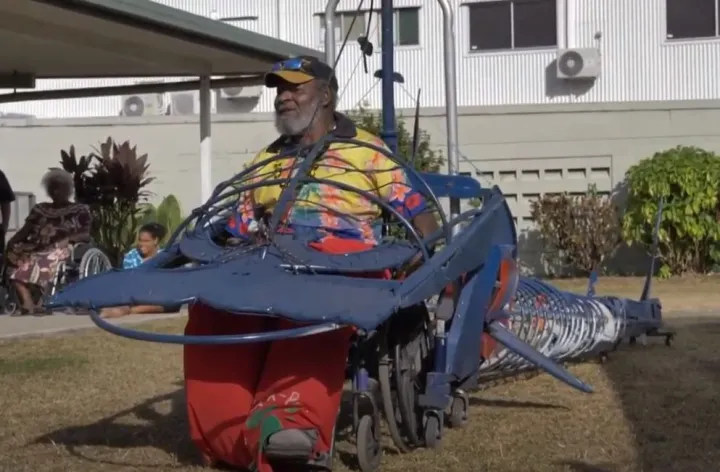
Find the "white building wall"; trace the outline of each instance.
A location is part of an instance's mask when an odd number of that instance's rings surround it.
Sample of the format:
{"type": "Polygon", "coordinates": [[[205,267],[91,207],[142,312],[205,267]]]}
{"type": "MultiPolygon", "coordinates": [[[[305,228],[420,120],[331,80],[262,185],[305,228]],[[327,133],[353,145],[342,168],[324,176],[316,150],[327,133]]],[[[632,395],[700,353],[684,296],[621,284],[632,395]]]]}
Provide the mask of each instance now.
{"type": "MultiPolygon", "coordinates": [[[[720,98],[720,81],[715,71],[720,70],[720,39],[668,42],[665,36],[665,0],[558,0],[558,46],[580,47],[599,46],[602,52],[602,74],[590,88],[570,87],[554,78],[555,48],[498,52],[469,52],[469,13],[462,0],[450,0],[456,12],[459,106],[472,106],[674,100],[703,100],[720,98]],[[594,38],[598,31],[602,35],[598,42],[594,38]]],[[[205,16],[217,18],[245,18],[233,24],[264,34],[317,49],[322,49],[319,20],[314,16],[324,11],[326,0],[154,0],[161,3],[205,16]]],[[[396,70],[405,77],[405,85],[396,85],[396,105],[401,108],[412,108],[417,89],[422,87],[422,104],[428,107],[444,107],[444,86],[442,60],[442,14],[435,0],[395,0],[395,7],[420,6],[420,46],[396,47],[396,70]]],[[[379,48],[368,62],[369,75],[363,72],[358,44],[353,41],[348,43],[337,69],[342,94],[341,107],[351,108],[366,100],[372,108],[381,104],[380,85],[372,75],[380,66],[379,48]]],[[[30,114],[50,118],[101,116],[117,116],[121,107],[121,97],[47,101],[0,105],[0,111],[30,114]]],[[[47,80],[38,82],[38,89],[53,89],[134,83],[133,79],[108,80],[47,80]]],[[[265,92],[252,112],[272,111],[272,94],[265,92]]],[[[351,11],[357,8],[357,0],[341,0],[339,11],[351,11]]],[[[372,31],[378,36],[378,22],[373,19],[372,31]]]]}

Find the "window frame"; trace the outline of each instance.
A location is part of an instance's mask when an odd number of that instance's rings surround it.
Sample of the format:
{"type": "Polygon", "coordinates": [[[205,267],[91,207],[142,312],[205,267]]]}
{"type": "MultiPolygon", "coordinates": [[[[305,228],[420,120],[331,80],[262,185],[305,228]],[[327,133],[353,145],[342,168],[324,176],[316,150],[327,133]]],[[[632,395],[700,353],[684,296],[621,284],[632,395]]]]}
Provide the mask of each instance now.
{"type": "MultiPolygon", "coordinates": [[[[409,7],[398,7],[393,9],[393,46],[396,48],[416,48],[422,46],[422,31],[420,25],[420,15],[421,7],[411,6],[409,7]],[[400,33],[400,14],[405,11],[417,11],[417,23],[418,43],[401,45],[399,43],[400,33]]],[[[378,21],[380,26],[377,28],[373,42],[375,44],[379,47],[381,46],[382,29],[381,28],[381,11],[377,10],[373,19],[373,21],[378,21]]]]}
{"type": "Polygon", "coordinates": [[[515,47],[515,0],[468,0],[461,4],[465,11],[465,25],[467,33],[464,39],[466,42],[465,50],[468,55],[473,56],[485,54],[506,54],[536,52],[550,51],[555,50],[560,46],[559,38],[560,30],[560,26],[557,15],[560,7],[559,0],[554,0],[556,12],[555,21],[555,45],[550,45],[523,47],[515,47]],[[510,4],[510,36],[511,44],[510,48],[486,49],[472,49],[472,10],[474,6],[483,4],[484,3],[506,3],[510,4]]]}
{"type": "MultiPolygon", "coordinates": [[[[409,6],[407,7],[397,7],[393,9],[393,36],[394,34],[393,43],[394,48],[406,49],[421,48],[423,41],[420,16],[422,7],[418,6],[409,6]],[[399,45],[399,33],[400,13],[405,10],[416,10],[418,14],[417,20],[418,44],[399,45]]],[[[382,37],[381,25],[380,10],[374,10],[373,15],[371,28],[371,40],[374,45],[379,48],[381,44],[381,35],[382,37]]],[[[325,28],[324,21],[325,13],[317,13],[316,16],[319,26],[319,43],[322,47],[324,43],[325,28]]],[[[345,37],[344,24],[341,19],[339,38],[337,32],[335,38],[336,45],[341,45],[345,37]]],[[[371,14],[370,10],[362,10],[364,21],[365,30],[371,14]]],[[[335,14],[340,17],[347,14],[351,15],[357,13],[356,11],[339,11],[335,14]]],[[[355,40],[348,40],[350,42],[355,40]]],[[[336,31],[338,30],[336,25],[336,31]]]]}
{"type": "Polygon", "coordinates": [[[664,42],[668,45],[684,44],[707,43],[717,42],[720,41],[720,0],[714,0],[715,8],[714,12],[715,34],[712,36],[704,36],[681,38],[670,37],[668,29],[668,0],[664,0],[664,18],[665,22],[664,27],[664,42]]]}

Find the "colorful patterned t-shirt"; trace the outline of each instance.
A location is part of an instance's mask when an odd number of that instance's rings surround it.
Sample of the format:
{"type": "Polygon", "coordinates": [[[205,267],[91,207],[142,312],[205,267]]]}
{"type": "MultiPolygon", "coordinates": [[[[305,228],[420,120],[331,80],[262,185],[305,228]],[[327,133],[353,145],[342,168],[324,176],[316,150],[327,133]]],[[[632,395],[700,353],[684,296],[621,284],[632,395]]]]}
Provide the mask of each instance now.
{"type": "MultiPolygon", "coordinates": [[[[124,255],[123,264],[123,269],[132,269],[138,267],[149,259],[145,260],[140,253],[137,248],[133,248],[124,255]]],[[[161,248],[158,252],[162,252],[161,248]]]]}
{"type": "MultiPolygon", "coordinates": [[[[426,209],[426,202],[422,195],[411,187],[404,169],[380,152],[366,147],[344,143],[332,143],[322,156],[316,161],[310,173],[312,177],[358,189],[386,202],[409,221],[426,209]]],[[[320,237],[328,235],[360,240],[372,244],[377,244],[376,225],[381,216],[381,206],[365,195],[327,183],[319,182],[309,182],[301,185],[295,200],[291,202],[287,216],[284,220],[288,227],[295,230],[310,229],[320,237]]],[[[282,185],[268,185],[244,192],[226,228],[233,236],[244,237],[254,222],[255,208],[262,207],[271,213],[283,190],[282,185]]],[[[290,178],[297,166],[294,157],[272,160],[283,148],[284,140],[281,138],[256,156],[250,165],[258,165],[247,184],[265,180],[290,178]]],[[[355,126],[350,120],[342,115],[337,115],[334,134],[339,137],[349,137],[381,147],[386,147],[381,139],[355,126]]]]}

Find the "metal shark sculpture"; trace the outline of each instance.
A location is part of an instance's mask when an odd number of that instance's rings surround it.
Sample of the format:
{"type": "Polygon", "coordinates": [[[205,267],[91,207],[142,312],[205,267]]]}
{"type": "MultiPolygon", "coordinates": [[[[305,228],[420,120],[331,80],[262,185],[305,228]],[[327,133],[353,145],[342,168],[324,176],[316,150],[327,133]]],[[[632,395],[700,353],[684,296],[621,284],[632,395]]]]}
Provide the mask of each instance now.
{"type": "MultiPolygon", "coordinates": [[[[439,211],[441,227],[437,233],[422,239],[402,216],[387,205],[385,211],[405,226],[409,240],[386,239],[373,249],[357,253],[334,255],[320,253],[295,236],[271,231],[268,238],[254,243],[233,244],[223,234],[223,226],[239,194],[261,185],[286,185],[267,227],[275,229],[293,201],[295,188],[315,180],[310,169],[332,141],[368,147],[361,141],[327,136],[306,150],[294,177],[251,184],[252,166],[217,187],[208,202],[196,209],[171,238],[168,249],[135,270],[108,272],[85,278],[59,292],[48,303],[51,308],[66,307],[89,309],[92,320],[107,332],[137,340],[181,344],[225,344],[250,343],[305,336],[350,325],[357,329],[356,345],[362,362],[349,361],[356,402],[370,401],[374,429],[382,412],[392,439],[401,451],[438,445],[445,423],[458,428],[468,421],[467,392],[492,377],[514,375],[524,370],[539,368],[576,389],[589,394],[593,389],[564,368],[562,363],[593,355],[603,357],[625,339],[662,335],[670,344],[673,334],[662,330],[661,302],[649,297],[650,273],[640,301],[609,297],[583,296],[561,291],[543,281],[518,275],[517,234],[509,207],[499,187],[483,188],[474,178],[458,175],[457,124],[454,83],[454,44],[452,10],[445,0],[439,0],[445,15],[446,63],[450,168],[448,175],[415,172],[411,164],[415,156],[395,155],[392,40],[383,41],[384,134],[391,150],[375,147],[405,169],[414,184],[439,211]],[[102,307],[138,304],[169,305],[198,302],[233,313],[246,313],[285,318],[305,323],[302,327],[279,331],[227,336],[188,336],[143,332],[108,323],[97,314],[102,307]],[[419,257],[422,263],[404,278],[380,280],[356,277],[363,273],[387,270],[400,272],[419,257]],[[481,207],[460,213],[460,199],[479,199],[481,207]],[[441,210],[440,198],[451,199],[450,216],[441,210]]],[[[381,448],[366,444],[357,447],[362,470],[376,470],[381,448]]],[[[392,1],[382,0],[383,38],[392,39],[392,1]]],[[[355,417],[356,428],[367,424],[355,417]]]]}

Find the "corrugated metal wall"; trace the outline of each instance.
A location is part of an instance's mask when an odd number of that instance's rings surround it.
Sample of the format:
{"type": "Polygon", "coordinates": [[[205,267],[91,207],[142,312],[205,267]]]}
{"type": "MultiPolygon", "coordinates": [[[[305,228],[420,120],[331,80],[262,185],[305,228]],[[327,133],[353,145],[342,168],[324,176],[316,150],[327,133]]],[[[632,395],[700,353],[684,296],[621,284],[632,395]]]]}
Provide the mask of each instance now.
{"type": "MultiPolygon", "coordinates": [[[[481,53],[469,52],[469,16],[462,0],[451,0],[456,12],[456,25],[460,106],[504,105],[585,102],[715,99],[720,98],[720,81],[715,71],[720,70],[720,40],[668,43],[665,38],[665,0],[558,0],[558,44],[563,45],[565,9],[568,19],[567,39],[569,47],[600,47],[603,55],[601,76],[591,88],[582,90],[572,89],[553,79],[555,49],[481,53]],[[594,38],[598,31],[602,36],[598,42],[594,38]]],[[[257,16],[257,21],[244,21],[238,24],[261,33],[322,50],[318,14],[324,11],[326,0],[154,0],[161,3],[205,16],[217,18],[257,16]]],[[[396,85],[396,104],[404,109],[414,106],[414,96],[418,88],[423,88],[423,106],[440,107],[444,105],[444,87],[442,63],[442,18],[440,8],[434,0],[395,0],[396,7],[420,6],[420,46],[396,47],[396,70],[405,76],[405,85],[396,85]]],[[[357,43],[350,42],[337,66],[342,92],[341,107],[351,108],[365,101],[372,107],[380,106],[380,86],[372,74],[381,67],[378,53],[368,60],[369,74],[364,74],[357,43]]],[[[0,111],[32,114],[41,117],[113,116],[120,112],[121,97],[35,102],[0,106],[0,111]]],[[[38,87],[47,89],[133,83],[132,79],[99,81],[42,81],[38,87]]],[[[272,94],[265,94],[253,111],[266,112],[272,109],[272,94]]],[[[350,11],[357,8],[357,0],[341,0],[339,11],[350,11]]],[[[378,22],[373,20],[372,32],[377,35],[378,22]]]]}

